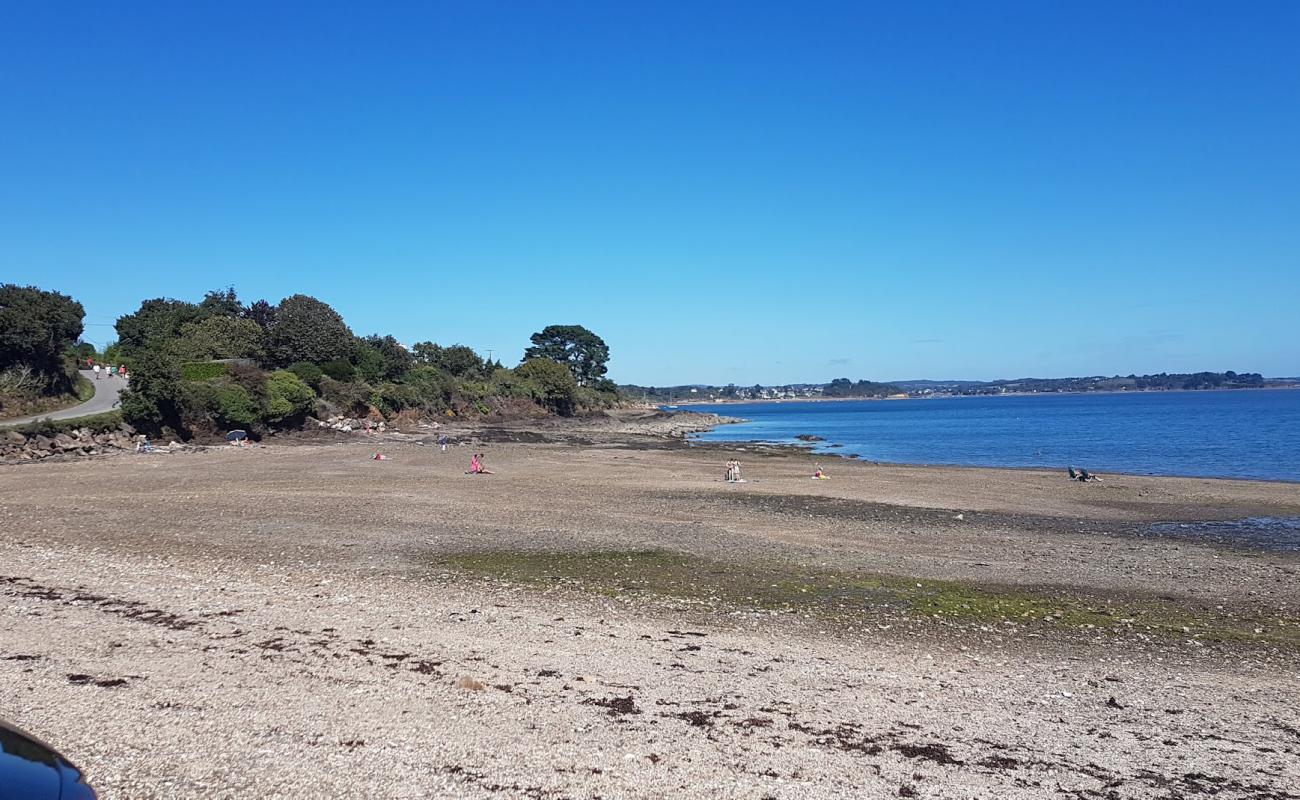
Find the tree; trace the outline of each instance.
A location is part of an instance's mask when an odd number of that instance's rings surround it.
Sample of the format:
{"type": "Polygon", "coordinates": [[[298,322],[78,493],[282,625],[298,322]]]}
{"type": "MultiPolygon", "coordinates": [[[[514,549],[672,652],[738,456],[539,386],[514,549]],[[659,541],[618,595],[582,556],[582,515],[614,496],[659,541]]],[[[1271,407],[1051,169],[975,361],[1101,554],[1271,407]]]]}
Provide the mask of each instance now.
{"type": "Polygon", "coordinates": [[[69,388],[64,374],[63,353],[77,341],[83,329],[84,308],[80,303],[61,293],[45,291],[33,286],[22,287],[12,284],[0,285],[0,370],[21,365],[54,380],[60,391],[69,388]]]}
{"type": "Polygon", "coordinates": [[[251,304],[245,311],[244,316],[257,324],[266,331],[274,324],[276,316],[278,310],[278,306],[272,304],[265,300],[258,300],[251,304]]]}
{"type": "Polygon", "coordinates": [[[549,359],[567,366],[580,386],[586,386],[603,377],[607,371],[606,365],[609,358],[609,348],[602,338],[580,325],[552,325],[531,336],[532,346],[525,351],[524,361],[540,358],[549,359]]]}
{"type": "Polygon", "coordinates": [[[240,317],[245,315],[246,309],[239,301],[235,290],[232,286],[222,290],[208,291],[199,305],[204,313],[210,315],[229,317],[240,317]]]}
{"type": "Polygon", "coordinates": [[[261,327],[251,320],[222,315],[209,317],[199,322],[188,323],[182,327],[179,339],[174,342],[173,349],[181,359],[194,361],[243,358],[259,360],[263,357],[265,334],[261,327]]]}
{"type": "Polygon", "coordinates": [[[357,356],[356,361],[359,373],[369,382],[378,382],[384,380],[397,380],[415,364],[415,357],[392,336],[371,335],[357,341],[357,356]]]}
{"type": "Polygon", "coordinates": [[[528,383],[535,399],[542,405],[562,416],[570,416],[573,412],[578,389],[578,384],[573,374],[565,365],[547,358],[533,358],[526,361],[515,370],[516,374],[528,383]]]}
{"type": "Polygon", "coordinates": [[[173,357],[157,348],[141,350],[134,359],[129,389],[121,395],[121,406],[124,419],[131,424],[144,427],[155,427],[162,424],[173,424],[178,418],[177,404],[181,394],[181,377],[179,367],[173,357]]]}
{"type": "Polygon", "coordinates": [[[164,298],[145,300],[136,312],[117,319],[116,326],[120,344],[129,356],[148,347],[162,347],[169,341],[179,337],[185,324],[198,322],[209,314],[194,303],[164,298]]]}
{"type": "Polygon", "coordinates": [[[459,344],[443,347],[431,342],[422,342],[413,345],[414,357],[419,363],[441,369],[456,377],[471,377],[491,374],[492,367],[470,347],[459,344]]]}
{"type": "Polygon", "coordinates": [[[339,314],[327,304],[310,296],[294,295],[280,302],[274,323],[268,333],[268,359],[273,365],[284,366],[300,361],[319,363],[349,358],[354,351],[354,336],[339,314]]]}

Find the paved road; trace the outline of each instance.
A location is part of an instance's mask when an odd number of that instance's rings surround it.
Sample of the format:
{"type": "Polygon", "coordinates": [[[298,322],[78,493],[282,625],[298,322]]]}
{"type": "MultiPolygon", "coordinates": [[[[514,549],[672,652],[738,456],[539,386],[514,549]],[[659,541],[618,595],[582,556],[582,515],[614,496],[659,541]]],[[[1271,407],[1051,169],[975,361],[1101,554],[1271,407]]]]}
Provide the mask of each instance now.
{"type": "Polygon", "coordinates": [[[12,419],[0,420],[0,427],[18,425],[45,419],[61,420],[93,415],[112,410],[117,407],[120,393],[127,386],[126,381],[120,378],[107,376],[101,373],[101,377],[96,381],[94,371],[81,369],[81,374],[91,381],[96,391],[91,399],[72,407],[36,415],[12,419]]]}

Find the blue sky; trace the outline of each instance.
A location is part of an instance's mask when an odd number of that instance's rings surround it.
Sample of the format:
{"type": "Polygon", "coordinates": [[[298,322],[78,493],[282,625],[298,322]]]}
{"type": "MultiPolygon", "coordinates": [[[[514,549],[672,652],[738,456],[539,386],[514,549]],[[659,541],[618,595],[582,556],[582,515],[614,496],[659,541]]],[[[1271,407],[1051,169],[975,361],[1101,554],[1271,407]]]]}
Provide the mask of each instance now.
{"type": "Polygon", "coordinates": [[[67,291],[87,306],[90,341],[111,339],[111,322],[150,296],[198,299],[205,290],[233,284],[246,300],[307,292],[335,305],[358,333],[391,332],[404,341],[462,342],[515,361],[531,333],[550,323],[584,323],[610,342],[612,378],[649,384],[998,377],[1231,369],[1300,375],[1300,46],[1300,2],[761,3],[751,2],[577,3],[4,3],[0,14],[0,280],[67,291]]]}

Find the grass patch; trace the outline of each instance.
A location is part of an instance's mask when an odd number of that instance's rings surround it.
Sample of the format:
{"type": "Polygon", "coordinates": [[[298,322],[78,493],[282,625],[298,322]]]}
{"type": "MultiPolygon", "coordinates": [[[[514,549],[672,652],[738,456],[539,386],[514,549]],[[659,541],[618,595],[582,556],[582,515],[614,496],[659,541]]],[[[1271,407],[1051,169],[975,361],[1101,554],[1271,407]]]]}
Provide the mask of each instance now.
{"type": "Polygon", "coordinates": [[[691,601],[716,608],[771,611],[815,616],[829,622],[856,623],[905,619],[958,624],[1009,627],[1007,623],[1038,628],[1129,631],[1155,635],[1300,646],[1300,618],[1242,617],[1225,611],[1191,608],[1168,600],[1143,596],[1095,598],[1057,587],[1024,588],[864,573],[772,563],[741,565],[665,550],[579,552],[575,553],[499,551],[461,554],[441,559],[441,563],[465,573],[492,577],[539,588],[565,588],[617,598],[647,596],[691,601]]]}
{"type": "Polygon", "coordinates": [[[39,420],[19,426],[15,426],[11,429],[27,436],[43,435],[49,437],[83,428],[87,429],[94,433],[116,430],[123,424],[121,411],[116,410],[89,416],[63,420],[39,420]]]}
{"type": "Polygon", "coordinates": [[[75,389],[75,394],[78,403],[86,402],[93,398],[96,392],[93,381],[76,372],[75,389]]]}

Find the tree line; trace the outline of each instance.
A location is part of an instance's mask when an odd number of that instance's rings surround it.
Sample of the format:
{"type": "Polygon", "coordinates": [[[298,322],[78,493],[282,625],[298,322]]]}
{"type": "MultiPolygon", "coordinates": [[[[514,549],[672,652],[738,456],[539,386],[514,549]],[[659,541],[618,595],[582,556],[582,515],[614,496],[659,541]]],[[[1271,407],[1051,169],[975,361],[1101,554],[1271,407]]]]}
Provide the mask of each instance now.
{"type": "MultiPolygon", "coordinates": [[[[212,291],[196,302],[165,298],[150,299],[116,321],[117,340],[96,356],[109,363],[127,365],[132,379],[121,400],[124,419],[145,430],[169,429],[184,437],[238,428],[255,431],[299,425],[310,414],[454,416],[528,412],[567,415],[616,403],[617,388],[605,377],[610,349],[599,336],[579,325],[552,325],[534,334],[518,365],[510,369],[462,344],[441,345],[427,340],[407,347],[388,334],[355,335],[336,309],[316,298],[298,293],[274,303],[262,299],[245,305],[233,287],[212,291]]],[[[21,365],[51,376],[42,389],[51,393],[75,378],[74,366],[94,353],[90,346],[78,343],[85,310],[69,296],[32,287],[0,286],[0,375],[21,365]]]]}

